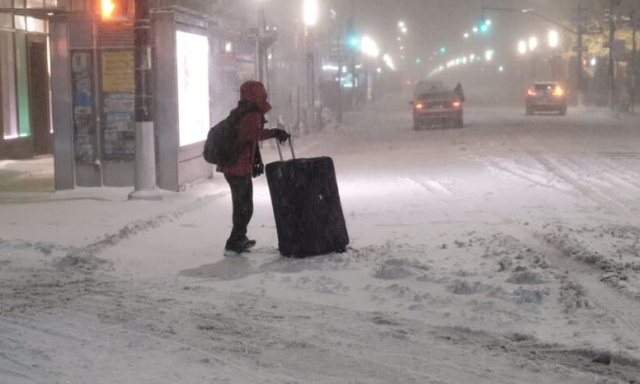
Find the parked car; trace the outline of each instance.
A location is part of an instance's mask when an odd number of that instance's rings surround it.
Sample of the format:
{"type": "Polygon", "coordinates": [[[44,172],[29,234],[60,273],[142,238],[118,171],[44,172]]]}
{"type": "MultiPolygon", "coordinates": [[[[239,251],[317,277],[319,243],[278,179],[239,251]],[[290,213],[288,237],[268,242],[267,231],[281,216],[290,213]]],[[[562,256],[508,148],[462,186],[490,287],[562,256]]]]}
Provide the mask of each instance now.
{"type": "Polygon", "coordinates": [[[448,127],[463,128],[463,103],[459,96],[453,90],[441,89],[431,89],[426,92],[416,94],[415,100],[409,103],[413,106],[413,115],[414,129],[419,130],[425,127],[437,125],[448,127]]]}
{"type": "Polygon", "coordinates": [[[526,100],[526,115],[533,115],[539,112],[556,112],[561,115],[566,115],[567,109],[567,105],[566,92],[561,84],[557,82],[537,82],[527,91],[526,100]]]}

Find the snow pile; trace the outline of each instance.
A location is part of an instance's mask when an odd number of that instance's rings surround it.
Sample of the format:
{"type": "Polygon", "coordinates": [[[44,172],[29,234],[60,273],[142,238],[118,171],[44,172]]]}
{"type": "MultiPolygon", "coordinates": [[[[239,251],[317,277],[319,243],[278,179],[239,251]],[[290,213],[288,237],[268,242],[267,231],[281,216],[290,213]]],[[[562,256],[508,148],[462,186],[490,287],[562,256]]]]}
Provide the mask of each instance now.
{"type": "MultiPolygon", "coordinates": [[[[640,309],[638,299],[638,226],[633,197],[640,189],[633,181],[636,159],[612,155],[632,152],[628,145],[640,143],[640,133],[600,112],[581,116],[526,118],[520,110],[505,108],[467,109],[466,129],[413,132],[405,101],[347,116],[343,126],[304,137],[297,148],[299,156],[331,155],[335,160],[343,207],[352,241],[346,252],[304,259],[288,259],[278,256],[275,225],[266,181],[258,178],[254,185],[255,208],[249,235],[259,243],[252,252],[237,258],[222,258],[222,249],[230,229],[231,203],[224,181],[219,177],[202,183],[180,195],[160,201],[126,201],[126,191],[81,191],[86,197],[58,195],[35,203],[14,200],[0,207],[0,323],[0,382],[176,383],[332,382],[401,383],[635,383],[640,374],[640,309]]],[[[261,151],[266,162],[277,159],[276,149],[266,146],[261,151]]]]}

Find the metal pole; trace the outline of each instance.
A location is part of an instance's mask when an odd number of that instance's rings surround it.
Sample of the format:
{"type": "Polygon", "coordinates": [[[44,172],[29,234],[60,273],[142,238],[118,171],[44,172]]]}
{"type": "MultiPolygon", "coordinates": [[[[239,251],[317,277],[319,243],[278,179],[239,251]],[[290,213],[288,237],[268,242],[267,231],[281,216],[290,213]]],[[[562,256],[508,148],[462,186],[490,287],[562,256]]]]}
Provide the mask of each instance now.
{"type": "Polygon", "coordinates": [[[531,54],[530,64],[531,62],[531,68],[532,82],[538,81],[537,80],[536,61],[536,54],[537,53],[533,52],[531,54]]]}
{"type": "MultiPolygon", "coordinates": [[[[95,144],[96,146],[94,164],[94,169],[99,173],[100,181],[100,187],[104,186],[104,171],[102,167],[103,155],[103,141],[101,133],[102,127],[102,120],[101,113],[95,113],[95,133],[96,137],[95,144]]],[[[93,30],[93,69],[92,67],[94,79],[99,79],[99,70],[98,63],[101,53],[98,46],[98,27],[97,22],[94,21],[92,26],[93,30]]],[[[96,107],[96,111],[102,109],[101,92],[96,91],[94,94],[94,102],[96,107]]]]}
{"type": "Polygon", "coordinates": [[[318,120],[316,104],[316,85],[315,62],[315,53],[312,49],[310,56],[310,64],[311,64],[310,68],[311,74],[310,78],[311,86],[311,102],[312,124],[312,128],[318,130],[322,127],[319,126],[318,120]]]}
{"type": "Polygon", "coordinates": [[[608,70],[609,106],[613,111],[614,107],[614,95],[615,79],[614,56],[614,45],[616,28],[613,10],[613,6],[614,0],[609,0],[609,13],[610,17],[609,24],[610,29],[609,38],[609,63],[608,70]]]}
{"type": "Polygon", "coordinates": [[[266,19],[264,11],[264,6],[263,2],[260,2],[260,7],[258,17],[258,29],[256,39],[256,80],[262,82],[266,84],[266,72],[265,65],[266,54],[264,45],[262,43],[266,27],[266,19]]]}
{"type": "Polygon", "coordinates": [[[316,128],[315,119],[315,100],[314,57],[312,45],[312,37],[311,28],[305,27],[306,58],[307,80],[307,130],[313,130],[316,128]]]}
{"type": "Polygon", "coordinates": [[[135,0],[134,38],[135,52],[135,109],[136,131],[135,172],[135,189],[129,198],[149,197],[143,193],[156,190],[156,172],[155,149],[154,120],[153,69],[152,40],[150,14],[149,0],[135,0]]]}
{"type": "Polygon", "coordinates": [[[637,56],[636,25],[636,12],[632,10],[630,17],[632,25],[632,39],[633,45],[631,71],[631,103],[630,107],[632,112],[636,111],[635,110],[635,102],[637,79],[637,68],[636,64],[637,56]]]}
{"type": "Polygon", "coordinates": [[[342,56],[341,43],[342,37],[340,33],[338,33],[337,42],[338,72],[337,70],[338,92],[338,96],[336,116],[337,122],[342,123],[343,121],[343,97],[342,92],[343,94],[342,85],[342,67],[343,63],[342,56]]]}
{"type": "Polygon", "coordinates": [[[577,93],[578,99],[577,101],[579,105],[581,103],[584,90],[583,81],[583,39],[583,35],[582,14],[584,10],[582,7],[582,0],[578,0],[577,21],[577,58],[576,69],[577,93]]]}

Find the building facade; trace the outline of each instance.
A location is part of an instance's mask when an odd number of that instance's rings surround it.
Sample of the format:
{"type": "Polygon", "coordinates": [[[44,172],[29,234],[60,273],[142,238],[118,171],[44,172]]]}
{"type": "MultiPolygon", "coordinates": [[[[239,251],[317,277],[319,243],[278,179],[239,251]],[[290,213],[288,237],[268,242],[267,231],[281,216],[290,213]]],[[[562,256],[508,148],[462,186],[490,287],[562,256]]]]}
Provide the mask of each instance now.
{"type": "Polygon", "coordinates": [[[0,0],[0,158],[28,158],[52,153],[52,128],[50,112],[49,64],[48,57],[48,28],[46,8],[56,7],[58,2],[50,0],[0,0]]]}
{"type": "MultiPolygon", "coordinates": [[[[0,120],[3,134],[0,143],[0,157],[27,158],[42,154],[54,153],[56,191],[78,187],[130,186],[134,184],[135,133],[135,82],[133,28],[133,0],[112,1],[128,10],[129,19],[102,20],[99,0],[34,1],[24,0],[0,0],[0,120]]],[[[201,159],[202,147],[210,126],[223,118],[236,103],[240,83],[254,76],[255,66],[254,50],[247,36],[249,30],[243,3],[197,0],[151,0],[153,37],[155,116],[155,141],[157,185],[166,190],[180,190],[193,181],[210,176],[214,169],[201,159]]]]}

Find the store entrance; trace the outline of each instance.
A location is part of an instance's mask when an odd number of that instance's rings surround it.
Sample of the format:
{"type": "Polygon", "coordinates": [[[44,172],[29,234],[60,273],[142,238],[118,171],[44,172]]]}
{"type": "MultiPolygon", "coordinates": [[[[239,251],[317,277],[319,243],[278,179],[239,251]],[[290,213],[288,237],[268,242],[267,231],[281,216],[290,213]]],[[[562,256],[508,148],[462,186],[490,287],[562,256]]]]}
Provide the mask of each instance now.
{"type": "Polygon", "coordinates": [[[28,59],[29,92],[30,98],[30,112],[32,125],[33,145],[34,156],[53,154],[53,137],[51,131],[50,117],[49,86],[46,40],[44,36],[29,36],[28,59]]]}

